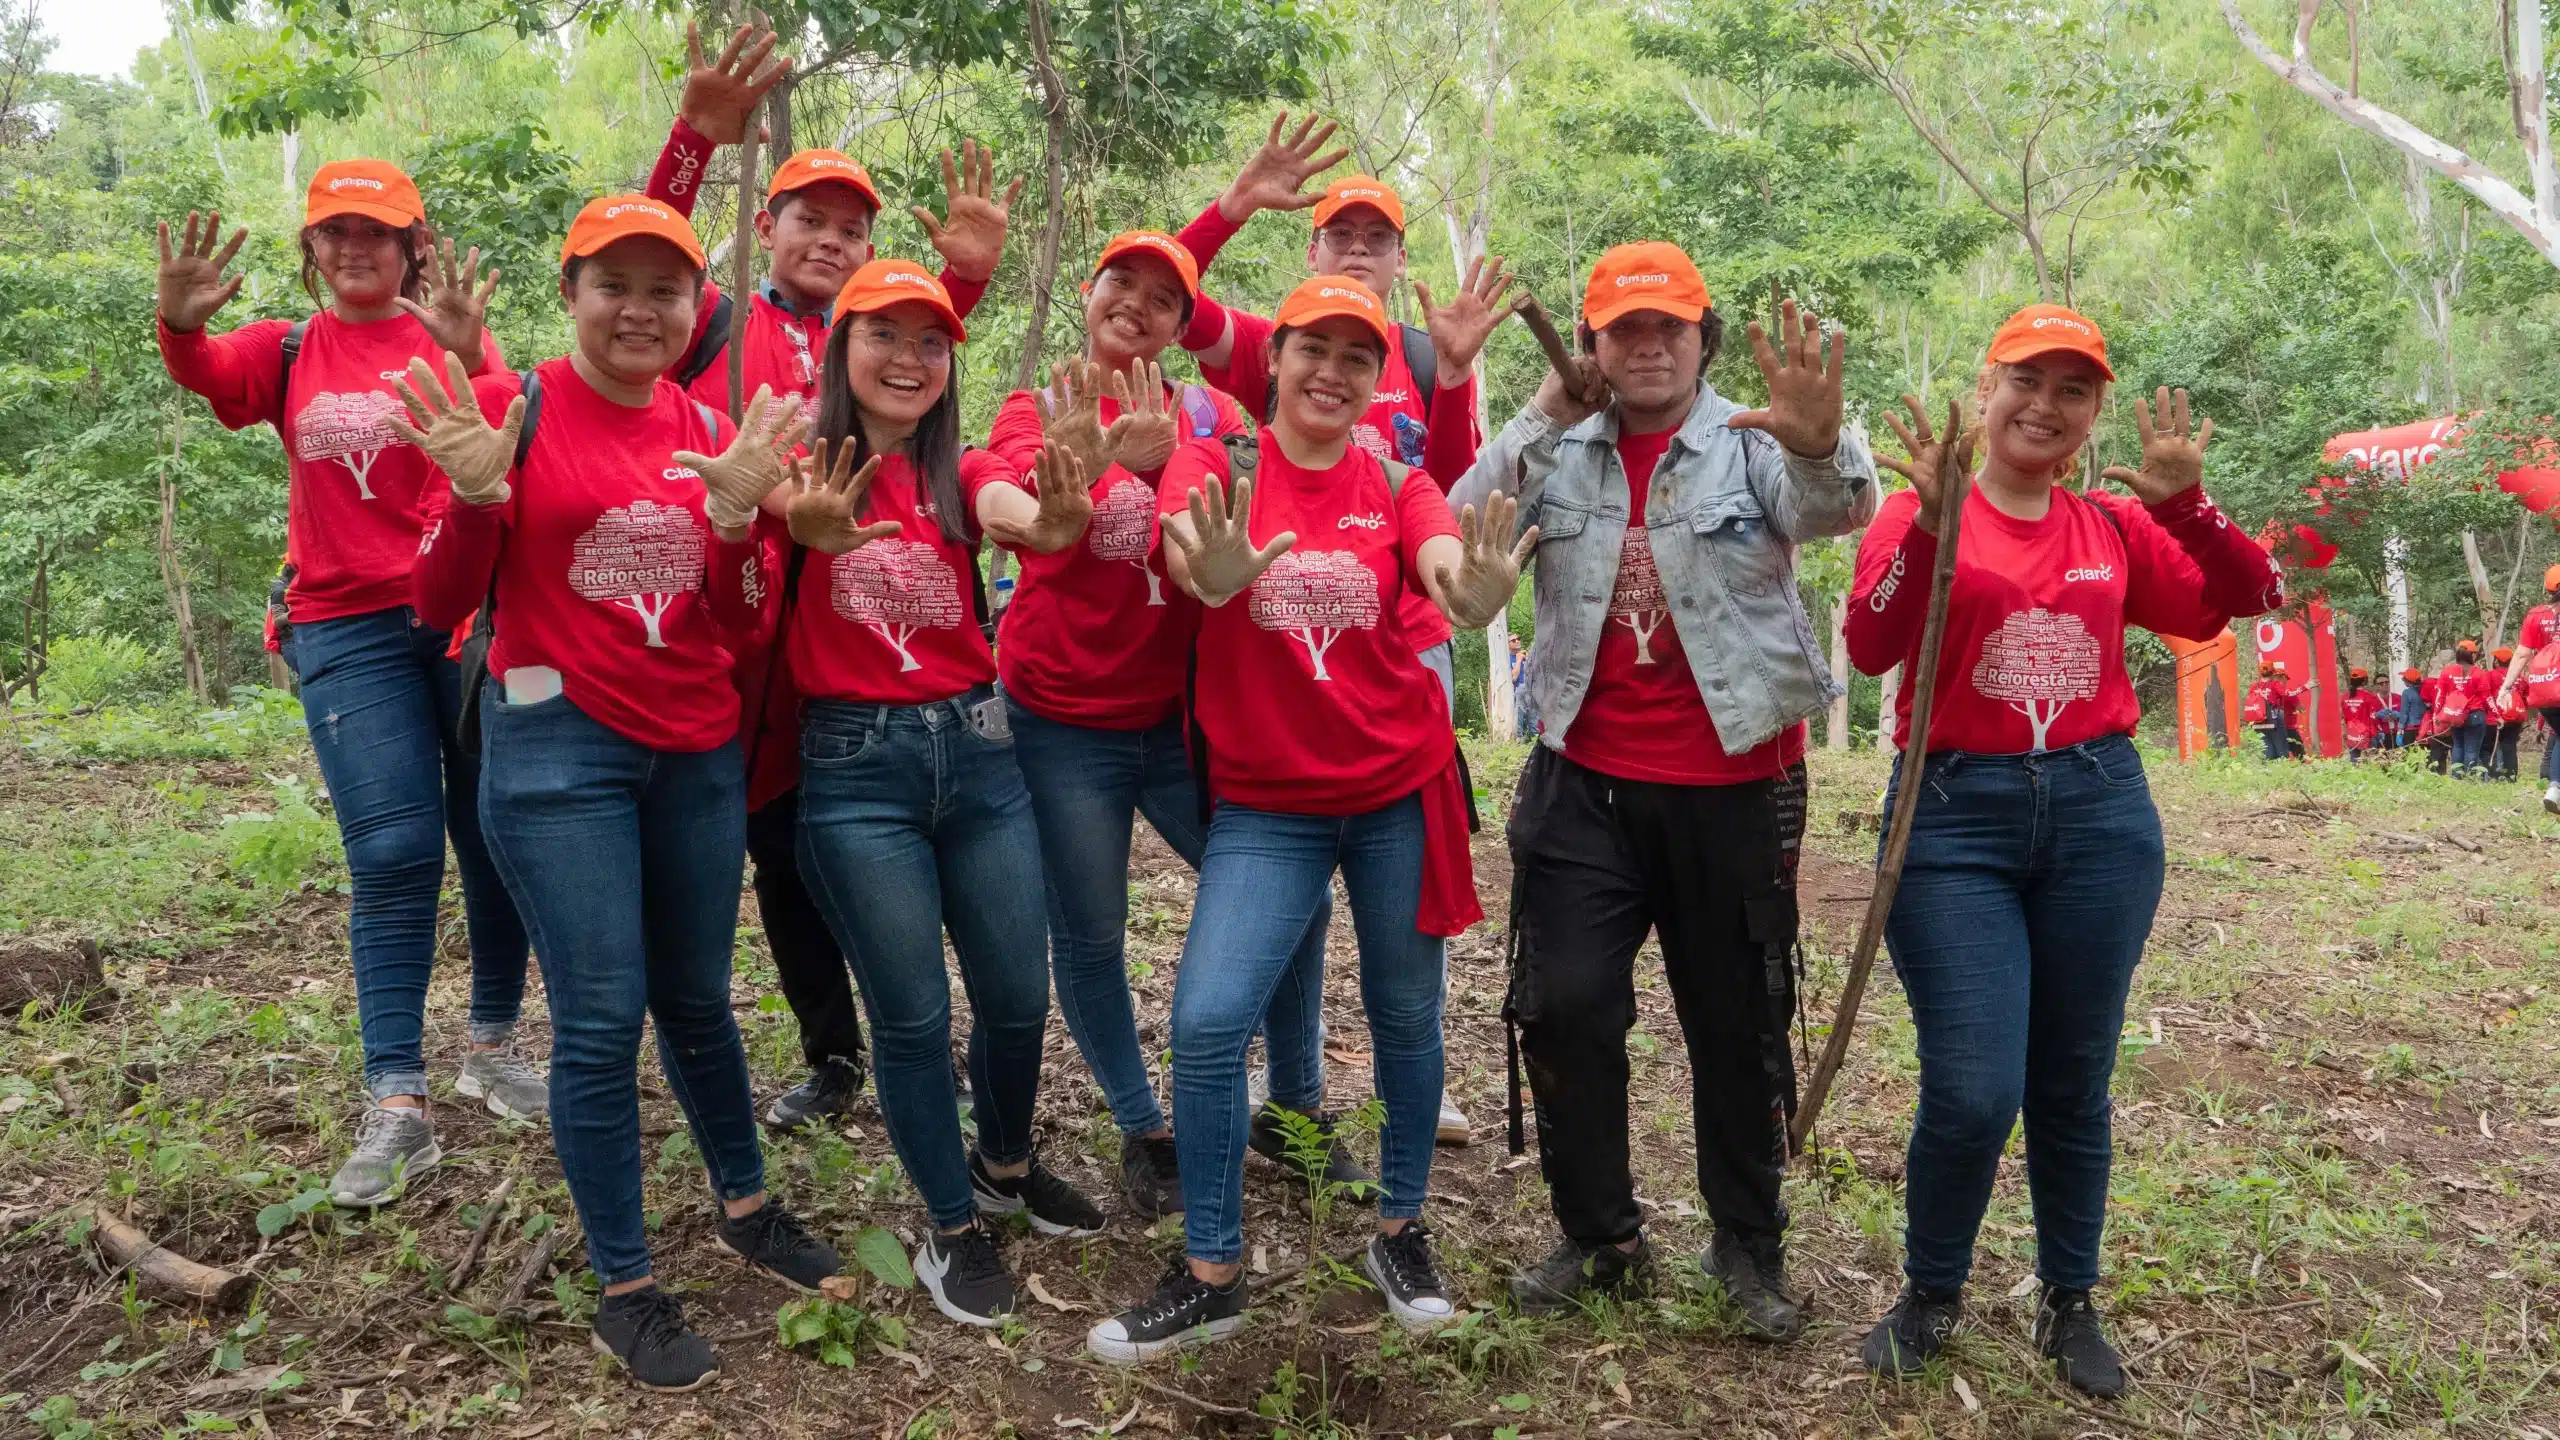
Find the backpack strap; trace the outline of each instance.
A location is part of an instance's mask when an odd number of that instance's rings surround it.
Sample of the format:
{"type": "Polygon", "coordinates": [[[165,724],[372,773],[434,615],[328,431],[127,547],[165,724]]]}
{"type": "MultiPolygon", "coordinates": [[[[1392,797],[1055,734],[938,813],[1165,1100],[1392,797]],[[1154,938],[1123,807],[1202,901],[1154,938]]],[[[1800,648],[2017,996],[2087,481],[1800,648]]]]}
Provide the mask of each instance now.
{"type": "Polygon", "coordinates": [[[279,409],[284,405],[283,397],[289,394],[291,378],[310,320],[305,319],[292,324],[281,341],[279,375],[279,409]]]}
{"type": "MultiPolygon", "coordinates": [[[[519,373],[520,390],[525,402],[523,420],[514,455],[514,467],[520,471],[526,462],[533,444],[543,402],[543,390],[536,371],[528,369],[519,373]]],[[[491,598],[494,604],[494,583],[491,598]]]]}
{"type": "Polygon", "coordinates": [[[1438,364],[1436,348],[1426,329],[1408,324],[1401,324],[1401,347],[1407,368],[1413,380],[1415,394],[1426,425],[1430,424],[1438,364]]]}
{"type": "Polygon", "coordinates": [[[707,327],[676,367],[674,377],[680,386],[688,389],[723,356],[730,337],[734,310],[734,297],[724,289],[713,306],[707,327]]]}
{"type": "Polygon", "coordinates": [[[1391,497],[1400,498],[1400,492],[1403,485],[1412,472],[1412,467],[1396,461],[1380,461],[1391,497]]]}

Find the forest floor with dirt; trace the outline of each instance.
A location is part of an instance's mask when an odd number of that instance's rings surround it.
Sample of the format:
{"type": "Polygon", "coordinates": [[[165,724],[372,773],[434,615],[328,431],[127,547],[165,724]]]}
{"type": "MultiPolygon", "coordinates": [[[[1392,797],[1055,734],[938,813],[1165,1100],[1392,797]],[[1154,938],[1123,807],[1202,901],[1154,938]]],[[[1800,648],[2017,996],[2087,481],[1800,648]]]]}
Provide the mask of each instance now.
{"type": "MultiPolygon", "coordinates": [[[[724,1378],[689,1396],[643,1394],[586,1345],[593,1295],[547,1135],[452,1097],[467,974],[452,904],[426,1031],[445,1163],[405,1202],[373,1214],[333,1212],[320,1193],[349,1140],[362,1085],[335,838],[291,701],[255,694],[234,713],[20,721],[0,750],[0,964],[94,940],[109,988],[78,1014],[31,1004],[0,1029],[0,1436],[361,1435],[876,1437],[1129,1435],[1518,1437],[2235,1435],[2560,1437],[2560,832],[2529,785],[2471,786],[2404,771],[2151,759],[2171,854],[2168,893],[2130,1005],[2117,1081],[2117,1162],[2101,1302],[2136,1379],[2127,1399],[2096,1404],[2060,1387],[2030,1350],[2032,1227],[2014,1145],[1983,1232],[1965,1329],[1923,1379],[1880,1382],[1858,1369],[1855,1346],[1898,1285],[1901,1174],[1917,1075],[1910,1021],[1884,965],[1810,1163],[1791,1172],[1792,1272],[1810,1299],[1810,1333],[1782,1349],[1745,1341],[1692,1260],[1709,1235],[1689,1158],[1688,1069],[1659,967],[1643,966],[1633,1057],[1638,1181],[1663,1264],[1653,1294],[1546,1321],[1513,1313],[1502,1282],[1553,1240],[1538,1168],[1505,1150],[1500,916],[1453,943],[1448,1075],[1477,1143],[1439,1151],[1429,1212],[1464,1319],[1438,1339],[1407,1339],[1355,1277],[1361,1213],[1250,1162],[1245,1235],[1261,1300],[1241,1339],[1132,1371],[1099,1368],[1081,1354],[1085,1327],[1144,1294],[1179,1243],[1178,1223],[1143,1229],[1117,1215],[1117,1136],[1060,1023],[1052,1025],[1040,1120],[1046,1158],[1116,1212],[1112,1229],[1090,1241],[1009,1234],[1005,1253],[1035,1297],[1019,1322],[989,1333],[946,1324],[882,1252],[924,1223],[869,1098],[840,1131],[766,1141],[774,1190],[843,1249],[882,1261],[850,1301],[815,1308],[712,1249],[714,1207],[654,1064],[641,1071],[657,1270],[722,1350],[724,1378]],[[195,1260],[254,1278],[241,1308],[216,1314],[144,1294],[96,1245],[99,1210],[195,1260]]],[[[1811,1044],[1820,1046],[1863,904],[1883,760],[1817,752],[1804,890],[1811,1044]]],[[[1130,961],[1144,1038],[1160,1063],[1192,877],[1144,828],[1131,879],[1130,961]]],[[[733,990],[761,1099],[798,1079],[798,1050],[748,905],[733,990]]],[[[1336,926],[1327,999],[1333,1104],[1356,1110],[1371,1085],[1347,924],[1336,926]]],[[[1521,752],[1480,746],[1475,771],[1491,800],[1477,860],[1484,895],[1506,891],[1498,822],[1521,752]]],[[[544,1032],[538,979],[522,1035],[538,1055],[544,1032]]]]}

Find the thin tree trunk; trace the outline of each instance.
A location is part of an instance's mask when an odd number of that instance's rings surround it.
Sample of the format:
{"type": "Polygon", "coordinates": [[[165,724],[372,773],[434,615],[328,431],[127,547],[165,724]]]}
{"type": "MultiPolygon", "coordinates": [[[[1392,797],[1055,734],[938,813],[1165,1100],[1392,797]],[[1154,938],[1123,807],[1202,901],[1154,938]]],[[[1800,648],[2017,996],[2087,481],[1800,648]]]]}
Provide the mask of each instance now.
{"type": "MultiPolygon", "coordinates": [[[[192,41],[192,26],[182,19],[175,27],[185,61],[189,69],[200,118],[210,124],[212,117],[207,84],[192,41]]],[[[217,130],[211,138],[212,151],[226,187],[232,182],[220,136],[217,130]]]]}
{"type": "Polygon", "coordinates": [[[189,693],[199,701],[210,700],[192,612],[191,600],[178,545],[175,521],[177,505],[176,471],[182,455],[183,411],[172,416],[172,447],[160,477],[160,521],[157,539],[158,560],[165,589],[173,611],[185,678],[189,693]]]}
{"type": "Polygon", "coordinates": [[[2521,514],[2515,542],[2515,555],[2499,608],[2496,623],[2485,638],[2484,651],[2494,650],[2506,635],[2521,577],[2525,570],[2535,518],[2531,511],[2521,514]]]}
{"type": "Polygon", "coordinates": [[[1845,636],[1845,623],[1849,593],[1845,588],[1839,595],[1832,597],[1830,663],[1832,677],[1843,693],[1829,707],[1826,722],[1826,748],[1836,752],[1849,749],[1851,716],[1848,690],[1851,670],[1845,636]]]}
{"type": "Polygon", "coordinates": [[[1031,307],[1015,381],[1016,389],[1031,389],[1037,382],[1066,220],[1064,199],[1068,141],[1068,100],[1065,82],[1052,62],[1049,11],[1045,0],[1031,0],[1028,13],[1035,79],[1045,117],[1044,162],[1045,171],[1043,223],[1033,250],[1031,307]]]}
{"type": "Polygon", "coordinates": [[[1881,677],[1881,683],[1877,745],[1878,750],[1889,751],[1895,748],[1895,710],[1904,669],[1903,665],[1897,664],[1881,677]]]}
{"type": "Polygon", "coordinates": [[[794,136],[793,93],[803,77],[795,72],[785,74],[768,94],[768,121],[771,154],[787,158],[796,152],[794,136]]]}
{"type": "Polygon", "coordinates": [[[728,410],[733,421],[744,415],[744,368],[745,334],[752,307],[755,246],[754,217],[759,207],[760,131],[755,116],[750,115],[739,149],[735,226],[732,237],[730,295],[732,306],[729,341],[726,347],[728,410]]]}
{"type": "Polygon", "coordinates": [[[49,660],[50,602],[49,597],[49,544],[40,542],[36,570],[29,598],[24,608],[26,641],[24,683],[31,700],[41,702],[41,676],[49,660]]]}
{"type": "Polygon", "coordinates": [[[2485,627],[2495,614],[2494,593],[2474,532],[2466,528],[2462,535],[2462,551],[2475,594],[2479,619],[2485,627]]]}

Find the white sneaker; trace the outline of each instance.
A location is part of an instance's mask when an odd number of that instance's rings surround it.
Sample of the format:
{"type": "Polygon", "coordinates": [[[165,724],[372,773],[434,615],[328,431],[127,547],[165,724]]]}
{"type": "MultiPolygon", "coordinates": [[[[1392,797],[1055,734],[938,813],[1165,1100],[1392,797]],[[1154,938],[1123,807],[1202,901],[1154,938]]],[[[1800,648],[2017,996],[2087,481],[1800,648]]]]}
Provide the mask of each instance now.
{"type": "Polygon", "coordinates": [[[1471,1144],[1471,1125],[1468,1118],[1455,1102],[1444,1094],[1439,1111],[1435,1143],[1455,1147],[1465,1147],[1471,1144]]]}
{"type": "Polygon", "coordinates": [[[2549,813],[2560,815],[2560,782],[2554,782],[2547,787],[2543,800],[2543,808],[2549,813]]]}
{"type": "Polygon", "coordinates": [[[481,1100],[490,1112],[502,1118],[547,1122],[549,1106],[546,1072],[525,1061],[511,1043],[492,1050],[468,1049],[454,1085],[458,1095],[481,1100]]]}

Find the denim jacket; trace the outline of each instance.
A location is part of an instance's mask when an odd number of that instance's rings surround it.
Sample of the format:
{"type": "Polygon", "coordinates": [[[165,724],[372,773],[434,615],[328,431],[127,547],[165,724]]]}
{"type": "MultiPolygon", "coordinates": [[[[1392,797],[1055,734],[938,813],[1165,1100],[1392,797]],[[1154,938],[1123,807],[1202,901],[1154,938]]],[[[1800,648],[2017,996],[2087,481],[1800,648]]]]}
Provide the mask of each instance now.
{"type": "MultiPolygon", "coordinates": [[[[1874,465],[1861,431],[1846,428],[1832,457],[1797,457],[1764,432],[1730,430],[1725,422],[1743,408],[1702,384],[1700,397],[1651,478],[1644,521],[1677,636],[1722,745],[1739,754],[1826,707],[1839,693],[1793,583],[1796,543],[1850,532],[1870,522],[1880,503],[1874,465]]],[[[1481,505],[1492,491],[1517,492],[1521,524],[1541,527],[1534,574],[1536,640],[1529,664],[1528,690],[1547,745],[1560,751],[1589,686],[1620,562],[1631,491],[1617,455],[1617,405],[1563,431],[1531,401],[1503,428],[1449,493],[1452,506],[1481,505]]]]}

